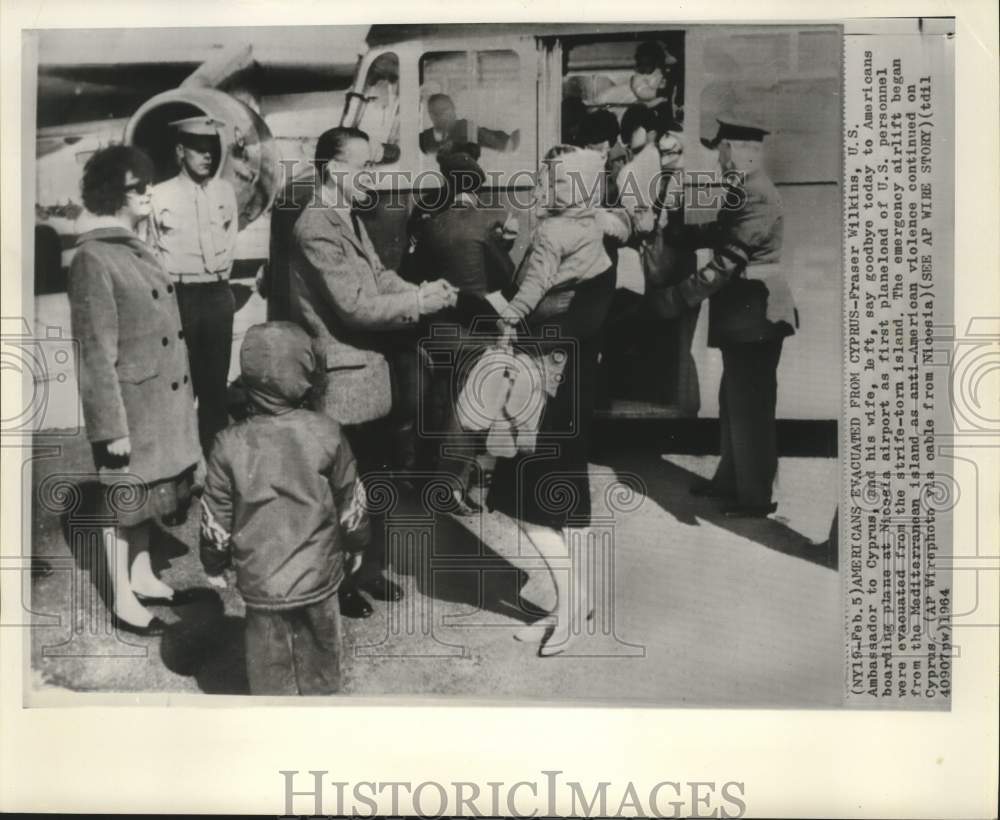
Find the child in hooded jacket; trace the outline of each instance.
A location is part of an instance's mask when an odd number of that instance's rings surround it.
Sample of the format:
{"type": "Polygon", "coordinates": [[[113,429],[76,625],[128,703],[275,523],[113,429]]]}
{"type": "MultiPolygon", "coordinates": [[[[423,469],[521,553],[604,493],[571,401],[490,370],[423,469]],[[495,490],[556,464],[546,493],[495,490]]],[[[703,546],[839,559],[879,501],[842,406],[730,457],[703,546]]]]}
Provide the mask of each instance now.
{"type": "Polygon", "coordinates": [[[202,503],[201,560],[210,579],[219,579],[230,564],[235,569],[236,585],[246,604],[246,652],[248,680],[251,694],[328,694],[338,691],[340,683],[340,617],[337,590],[345,574],[345,553],[351,571],[356,571],[370,536],[365,494],[349,444],[337,422],[306,407],[318,366],[309,335],[290,322],[270,322],[249,328],[240,353],[242,385],[249,399],[248,416],[219,433],[210,454],[202,503]]]}
{"type": "MultiPolygon", "coordinates": [[[[614,244],[625,244],[630,234],[628,218],[622,210],[599,207],[604,193],[605,157],[597,151],[560,144],[547,152],[536,192],[538,222],[529,247],[510,287],[503,293],[509,300],[500,312],[501,322],[513,327],[524,323],[534,328],[551,323],[561,327],[576,288],[606,272],[613,266],[607,250],[606,237],[614,244]]],[[[518,383],[539,384],[549,397],[554,397],[562,378],[567,359],[561,346],[535,343],[532,355],[537,374],[522,356],[518,366],[510,369],[514,380],[512,395],[525,392],[517,389],[518,383]]],[[[493,435],[493,448],[497,453],[514,449],[533,451],[541,415],[539,402],[523,398],[513,404],[522,409],[493,435]],[[517,435],[516,449],[511,436],[517,435]]],[[[574,336],[578,320],[562,330],[574,336]]]]}
{"type": "Polygon", "coordinates": [[[527,319],[532,323],[563,312],[565,307],[560,296],[576,285],[601,274],[612,265],[605,248],[605,235],[624,245],[629,236],[629,226],[625,215],[599,207],[602,198],[605,157],[597,151],[560,144],[549,150],[545,157],[536,194],[538,223],[525,257],[516,274],[512,287],[503,293],[510,301],[501,313],[503,320],[513,326],[527,319]]]}

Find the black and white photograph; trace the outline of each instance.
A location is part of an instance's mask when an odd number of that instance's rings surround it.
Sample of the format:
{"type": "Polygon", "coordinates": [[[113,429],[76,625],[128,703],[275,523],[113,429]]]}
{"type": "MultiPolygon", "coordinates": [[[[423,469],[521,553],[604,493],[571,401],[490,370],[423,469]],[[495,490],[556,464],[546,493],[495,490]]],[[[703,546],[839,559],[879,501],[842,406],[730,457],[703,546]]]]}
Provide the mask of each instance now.
{"type": "Polygon", "coordinates": [[[477,24],[239,29],[38,31],[34,328],[60,331],[68,352],[35,435],[32,609],[62,614],[63,629],[36,629],[31,646],[34,685],[78,691],[293,695],[425,695],[737,706],[836,706],[843,700],[841,610],[836,531],[840,390],[842,31],[838,26],[502,25],[477,24]]]}

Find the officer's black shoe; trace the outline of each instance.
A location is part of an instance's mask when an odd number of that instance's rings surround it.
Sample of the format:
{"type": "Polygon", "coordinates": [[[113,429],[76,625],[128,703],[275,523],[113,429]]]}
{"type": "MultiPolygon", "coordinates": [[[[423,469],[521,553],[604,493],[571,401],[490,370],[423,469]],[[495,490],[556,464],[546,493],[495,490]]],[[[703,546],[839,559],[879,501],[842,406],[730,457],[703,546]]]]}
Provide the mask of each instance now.
{"type": "Polygon", "coordinates": [[[340,611],[344,617],[362,619],[370,617],[373,613],[373,608],[354,586],[343,586],[338,592],[340,611]]]}
{"type": "Polygon", "coordinates": [[[778,504],[773,502],[765,505],[735,505],[728,507],[723,510],[723,515],[728,518],[764,518],[776,511],[778,504]]]}
{"type": "Polygon", "coordinates": [[[379,575],[358,582],[359,587],[377,599],[385,601],[398,601],[404,597],[403,589],[398,585],[381,575],[379,575]]]}

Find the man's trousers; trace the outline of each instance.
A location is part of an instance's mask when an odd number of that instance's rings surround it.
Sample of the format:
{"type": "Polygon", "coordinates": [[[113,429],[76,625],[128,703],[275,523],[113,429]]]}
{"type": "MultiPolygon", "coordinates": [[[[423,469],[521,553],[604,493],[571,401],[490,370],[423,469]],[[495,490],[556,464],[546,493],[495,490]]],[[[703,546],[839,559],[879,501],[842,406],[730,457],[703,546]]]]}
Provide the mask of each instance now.
{"type": "Polygon", "coordinates": [[[720,460],[713,480],[716,490],[734,497],[739,505],[756,507],[770,505],[773,482],[777,471],[776,412],[777,386],[776,372],[780,359],[783,337],[759,342],[722,346],[723,372],[719,393],[720,443],[720,460]]]}

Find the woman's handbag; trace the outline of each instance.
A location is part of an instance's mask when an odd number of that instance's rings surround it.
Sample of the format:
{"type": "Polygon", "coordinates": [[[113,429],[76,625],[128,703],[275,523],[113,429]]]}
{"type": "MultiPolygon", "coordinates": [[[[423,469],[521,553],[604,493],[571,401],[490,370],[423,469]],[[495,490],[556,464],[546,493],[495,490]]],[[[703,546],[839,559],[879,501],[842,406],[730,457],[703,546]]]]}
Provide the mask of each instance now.
{"type": "Polygon", "coordinates": [[[456,415],[463,429],[472,432],[486,431],[499,419],[503,417],[502,410],[510,390],[510,380],[507,372],[513,358],[511,338],[513,331],[505,331],[498,343],[485,349],[468,371],[456,403],[456,415]]]}
{"type": "Polygon", "coordinates": [[[456,404],[457,417],[464,430],[477,432],[488,431],[486,444],[488,453],[501,457],[510,457],[521,451],[532,452],[535,448],[538,427],[546,399],[546,386],[543,365],[527,353],[513,351],[514,330],[506,329],[497,344],[486,349],[470,370],[456,404]]]}

